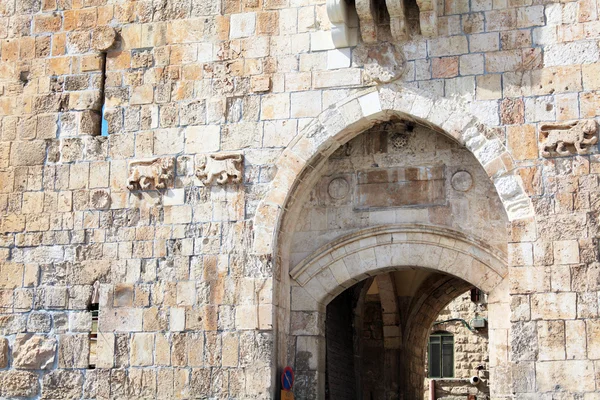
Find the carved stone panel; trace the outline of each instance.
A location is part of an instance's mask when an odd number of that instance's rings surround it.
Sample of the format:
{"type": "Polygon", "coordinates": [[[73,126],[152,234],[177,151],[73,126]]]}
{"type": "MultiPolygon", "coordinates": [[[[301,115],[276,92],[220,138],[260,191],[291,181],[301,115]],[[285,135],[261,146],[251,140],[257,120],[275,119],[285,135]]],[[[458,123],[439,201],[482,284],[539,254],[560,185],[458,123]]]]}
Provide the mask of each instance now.
{"type": "Polygon", "coordinates": [[[171,157],[163,157],[145,160],[133,161],[129,163],[129,175],[127,181],[127,188],[130,190],[139,190],[164,189],[172,185],[174,176],[174,159],[171,157]]]}
{"type": "Polygon", "coordinates": [[[229,183],[234,184],[242,183],[243,178],[243,155],[239,154],[212,154],[207,156],[200,163],[196,170],[196,175],[204,185],[215,185],[213,184],[224,185],[229,183]]]}
{"type": "Polygon", "coordinates": [[[357,177],[355,204],[356,209],[441,205],[446,202],[444,167],[409,167],[407,168],[390,168],[359,171],[357,177]]]}
{"type": "Polygon", "coordinates": [[[564,156],[576,153],[579,154],[585,154],[588,150],[590,146],[597,143],[597,123],[593,120],[583,120],[581,121],[558,124],[548,124],[540,126],[540,138],[541,152],[544,157],[549,157],[553,155],[557,155],[564,156]]]}

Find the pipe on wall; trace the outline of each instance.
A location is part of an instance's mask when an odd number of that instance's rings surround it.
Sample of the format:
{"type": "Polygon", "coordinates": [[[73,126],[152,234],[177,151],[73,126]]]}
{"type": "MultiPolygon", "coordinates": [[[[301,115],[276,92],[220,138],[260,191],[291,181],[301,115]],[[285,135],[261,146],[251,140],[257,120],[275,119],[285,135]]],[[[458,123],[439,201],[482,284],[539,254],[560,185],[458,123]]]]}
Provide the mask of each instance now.
{"type": "Polygon", "coordinates": [[[429,400],[435,400],[435,380],[431,379],[429,382],[429,400]]]}

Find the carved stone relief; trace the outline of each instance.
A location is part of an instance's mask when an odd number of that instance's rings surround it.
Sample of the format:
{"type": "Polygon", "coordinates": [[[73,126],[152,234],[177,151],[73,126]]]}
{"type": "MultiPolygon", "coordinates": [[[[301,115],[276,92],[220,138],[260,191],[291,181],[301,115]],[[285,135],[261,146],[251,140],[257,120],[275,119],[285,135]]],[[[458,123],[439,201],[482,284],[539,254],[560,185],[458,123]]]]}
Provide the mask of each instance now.
{"type": "Polygon", "coordinates": [[[96,190],[90,194],[91,204],[94,209],[100,210],[104,210],[109,208],[111,203],[111,198],[109,192],[105,190],[96,190]]]}
{"type": "Polygon", "coordinates": [[[164,157],[145,160],[134,161],[129,164],[129,174],[126,187],[130,190],[166,189],[172,182],[174,177],[174,161],[172,157],[164,157]]]}
{"type": "Polygon", "coordinates": [[[466,192],[472,188],[473,184],[473,179],[471,175],[468,171],[458,171],[451,177],[451,185],[454,190],[462,192],[466,192]]]}
{"type": "Polygon", "coordinates": [[[355,179],[353,174],[340,174],[325,176],[321,178],[317,185],[317,199],[320,205],[327,206],[343,206],[351,203],[353,196],[353,188],[355,185],[355,179]]]}
{"type": "Polygon", "coordinates": [[[241,183],[243,178],[243,155],[239,154],[212,154],[207,156],[200,163],[196,170],[196,175],[204,185],[212,185],[216,184],[223,185],[230,183],[234,184],[241,183]]]}
{"type": "Polygon", "coordinates": [[[579,154],[585,154],[588,150],[590,146],[596,144],[598,139],[596,135],[597,129],[597,123],[593,120],[584,120],[575,122],[558,124],[548,124],[540,126],[540,140],[542,148],[542,156],[549,157],[554,153],[563,156],[575,153],[579,154]]]}
{"type": "Polygon", "coordinates": [[[378,83],[390,83],[400,78],[405,71],[406,67],[406,60],[400,49],[390,43],[377,43],[377,44],[362,46],[355,50],[358,60],[364,63],[364,68],[367,75],[373,80],[378,83]]]}

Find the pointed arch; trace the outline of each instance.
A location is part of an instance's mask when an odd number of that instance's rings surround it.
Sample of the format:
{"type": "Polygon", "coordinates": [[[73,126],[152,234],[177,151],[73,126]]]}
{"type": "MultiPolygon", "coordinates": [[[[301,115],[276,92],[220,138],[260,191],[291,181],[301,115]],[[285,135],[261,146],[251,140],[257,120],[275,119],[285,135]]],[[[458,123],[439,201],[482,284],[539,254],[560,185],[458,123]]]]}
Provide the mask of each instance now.
{"type": "Polygon", "coordinates": [[[254,220],[255,237],[253,248],[254,254],[273,254],[278,232],[284,212],[302,188],[308,187],[313,170],[340,146],[377,123],[384,122],[395,116],[427,127],[448,137],[468,149],[482,165],[495,187],[510,221],[533,218],[534,212],[531,201],[525,192],[521,178],[516,172],[514,160],[500,139],[491,134],[488,129],[458,103],[446,98],[433,98],[424,92],[402,87],[397,84],[390,84],[367,89],[353,96],[346,98],[325,110],[318,116],[313,118],[282,153],[276,162],[277,172],[269,190],[259,205],[254,220]]]}

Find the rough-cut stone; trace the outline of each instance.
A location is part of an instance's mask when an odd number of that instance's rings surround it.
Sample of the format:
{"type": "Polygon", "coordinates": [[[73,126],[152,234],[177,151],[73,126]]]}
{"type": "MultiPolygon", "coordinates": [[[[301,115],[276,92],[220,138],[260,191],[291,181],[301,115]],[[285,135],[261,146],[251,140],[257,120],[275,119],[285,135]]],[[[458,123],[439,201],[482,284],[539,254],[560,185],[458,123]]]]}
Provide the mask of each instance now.
{"type": "Polygon", "coordinates": [[[8,367],[9,359],[9,346],[8,341],[6,338],[2,337],[1,339],[0,337],[0,368],[4,368],[8,367]]]}
{"type": "Polygon", "coordinates": [[[0,395],[4,398],[27,397],[35,396],[39,394],[40,387],[38,374],[34,372],[10,370],[12,371],[0,371],[0,395]]]}
{"type": "Polygon", "coordinates": [[[16,337],[13,347],[13,360],[15,368],[30,369],[49,369],[54,363],[56,352],[56,339],[40,335],[28,334],[19,334],[16,337]]]}
{"type": "Polygon", "coordinates": [[[59,370],[55,370],[43,376],[42,383],[42,388],[41,399],[46,400],[64,400],[79,399],[83,392],[83,377],[80,371],[59,370]]]}

